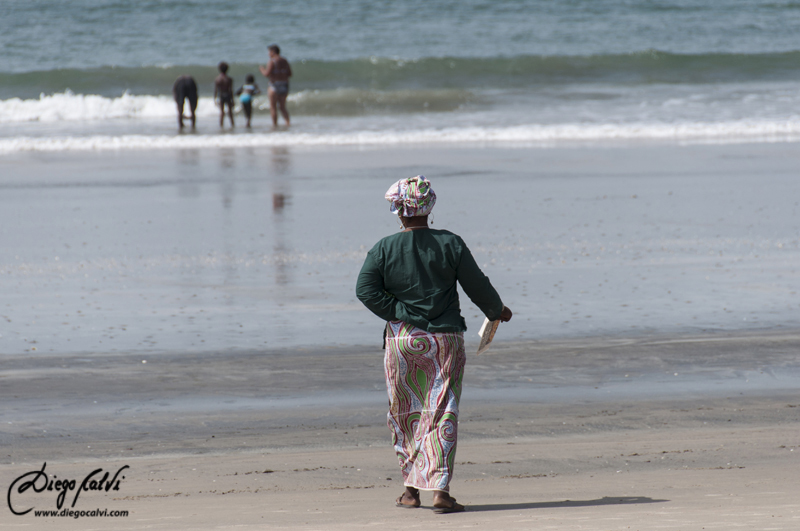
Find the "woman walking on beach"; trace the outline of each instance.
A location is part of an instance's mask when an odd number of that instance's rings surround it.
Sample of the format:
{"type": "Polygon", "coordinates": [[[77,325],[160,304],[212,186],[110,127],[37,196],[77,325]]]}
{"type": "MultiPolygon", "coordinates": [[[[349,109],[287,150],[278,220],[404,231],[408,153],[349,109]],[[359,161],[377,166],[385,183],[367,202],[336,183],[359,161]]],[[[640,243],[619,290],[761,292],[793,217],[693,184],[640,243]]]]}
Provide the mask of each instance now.
{"type": "Polygon", "coordinates": [[[412,508],[421,506],[419,490],[433,491],[433,505],[437,512],[459,512],[465,509],[448,493],[456,454],[458,411],[465,361],[463,333],[467,326],[460,312],[456,282],[489,319],[508,321],[512,316],[460,237],[446,230],[434,230],[428,226],[428,218],[437,197],[424,175],[398,181],[386,193],[391,212],[398,214],[403,230],[379,241],[369,252],[359,275],[356,290],[357,297],[377,316],[387,321],[385,332],[385,372],[390,404],[388,420],[406,489],[396,501],[397,506],[412,508]]]}

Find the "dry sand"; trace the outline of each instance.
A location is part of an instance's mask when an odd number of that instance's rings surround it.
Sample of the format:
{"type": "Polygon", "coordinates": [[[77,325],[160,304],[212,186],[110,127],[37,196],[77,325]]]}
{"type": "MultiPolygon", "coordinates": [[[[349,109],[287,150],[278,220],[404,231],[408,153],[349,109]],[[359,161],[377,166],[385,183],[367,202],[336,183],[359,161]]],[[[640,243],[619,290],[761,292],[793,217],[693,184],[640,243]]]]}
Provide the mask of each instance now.
{"type": "MultiPolygon", "coordinates": [[[[465,514],[437,515],[431,511],[429,498],[419,510],[396,509],[391,501],[402,490],[389,447],[282,453],[216,453],[199,456],[166,456],[47,464],[62,477],[82,477],[96,467],[117,468],[124,463],[133,467],[118,494],[85,496],[78,507],[130,510],[128,518],[48,519],[4,516],[4,527],[39,529],[343,529],[379,527],[386,529],[449,529],[467,527],[482,529],[642,529],[765,529],[796,530],[800,521],[796,454],[800,451],[796,425],[753,427],[732,424],[728,427],[641,431],[517,439],[512,442],[469,441],[460,445],[458,475],[453,486],[455,495],[469,507],[465,514]]],[[[4,467],[4,478],[28,469],[17,465],[4,467]]],[[[776,409],[787,405],[774,402],[776,409]]]]}
{"type": "MultiPolygon", "coordinates": [[[[145,363],[131,357],[95,355],[57,365],[55,358],[13,358],[0,389],[5,409],[1,419],[3,488],[22,473],[40,468],[46,460],[48,472],[62,478],[82,478],[97,467],[112,471],[129,464],[118,492],[83,494],[75,509],[128,510],[127,518],[40,518],[3,513],[0,526],[16,529],[269,529],[436,528],[601,530],[704,529],[800,529],[799,475],[800,413],[798,358],[800,336],[795,333],[768,332],[673,338],[611,338],[501,344],[491,355],[469,358],[460,426],[460,442],[452,493],[469,508],[465,514],[435,515],[424,496],[422,509],[408,510],[393,507],[402,486],[385,425],[380,354],[369,348],[319,352],[243,352],[204,357],[171,355],[145,363]],[[304,398],[297,390],[300,381],[306,383],[304,398]]],[[[19,497],[47,510],[56,504],[52,492],[19,497]]]]}

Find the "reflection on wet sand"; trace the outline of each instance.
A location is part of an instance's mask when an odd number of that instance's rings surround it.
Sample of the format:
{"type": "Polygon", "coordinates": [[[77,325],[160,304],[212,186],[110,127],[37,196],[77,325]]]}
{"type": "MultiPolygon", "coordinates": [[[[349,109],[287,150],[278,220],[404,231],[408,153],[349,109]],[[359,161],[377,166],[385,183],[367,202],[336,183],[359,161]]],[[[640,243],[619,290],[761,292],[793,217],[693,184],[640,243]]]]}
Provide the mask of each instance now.
{"type": "Polygon", "coordinates": [[[176,151],[177,155],[178,167],[182,170],[178,173],[184,174],[186,178],[179,181],[177,193],[180,197],[189,198],[198,197],[200,194],[200,186],[193,178],[196,172],[196,169],[199,164],[199,160],[200,154],[198,149],[183,149],[176,151]]]}
{"type": "MultiPolygon", "coordinates": [[[[285,304],[293,299],[296,295],[290,286],[292,279],[290,274],[291,268],[286,257],[291,251],[288,244],[288,235],[290,219],[287,208],[290,204],[291,192],[291,160],[289,150],[283,147],[274,147],[272,151],[272,174],[271,179],[274,238],[273,251],[275,259],[275,270],[274,277],[278,290],[278,306],[283,308],[285,304]]],[[[281,311],[277,316],[279,340],[290,336],[294,333],[293,319],[291,315],[281,311]]]]}
{"type": "Polygon", "coordinates": [[[271,160],[272,162],[273,174],[280,176],[288,174],[291,172],[291,158],[289,149],[284,146],[276,146],[271,148],[272,156],[271,160]]]}
{"type": "Polygon", "coordinates": [[[236,150],[232,148],[219,148],[219,157],[220,165],[222,169],[233,169],[236,165],[236,150]]]}
{"type": "Polygon", "coordinates": [[[199,149],[182,149],[177,151],[179,164],[189,166],[197,166],[199,163],[199,149]]]}
{"type": "Polygon", "coordinates": [[[273,251],[278,260],[276,261],[275,282],[281,286],[287,286],[290,282],[288,266],[286,260],[282,259],[290,250],[286,243],[286,226],[287,222],[285,210],[291,196],[291,160],[289,150],[284,147],[273,147],[272,152],[272,160],[273,177],[271,181],[272,191],[272,200],[274,227],[274,244],[273,251]]]}
{"type": "Polygon", "coordinates": [[[276,214],[280,214],[285,206],[286,202],[286,195],[282,193],[273,193],[272,197],[273,201],[273,210],[276,214]]]}

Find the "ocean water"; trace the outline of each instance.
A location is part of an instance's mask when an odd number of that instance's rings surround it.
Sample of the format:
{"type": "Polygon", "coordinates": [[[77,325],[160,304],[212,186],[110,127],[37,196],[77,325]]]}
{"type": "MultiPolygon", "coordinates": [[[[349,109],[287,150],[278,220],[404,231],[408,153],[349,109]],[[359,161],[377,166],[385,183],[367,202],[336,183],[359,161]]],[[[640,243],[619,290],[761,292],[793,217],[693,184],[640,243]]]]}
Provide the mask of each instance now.
{"type": "Polygon", "coordinates": [[[0,152],[305,145],[383,145],[468,142],[558,144],[573,142],[695,142],[792,141],[800,139],[800,1],[686,0],[635,2],[630,0],[385,2],[360,0],[319,2],[242,0],[231,4],[199,0],[155,2],[79,0],[57,3],[33,0],[0,3],[0,152]],[[253,131],[220,134],[211,96],[217,61],[229,61],[236,86],[266,60],[266,44],[278,42],[294,69],[289,107],[294,119],[291,131],[271,131],[267,98],[257,98],[253,131]],[[171,86],[177,75],[191,73],[201,89],[197,134],[177,136],[171,86]]]}

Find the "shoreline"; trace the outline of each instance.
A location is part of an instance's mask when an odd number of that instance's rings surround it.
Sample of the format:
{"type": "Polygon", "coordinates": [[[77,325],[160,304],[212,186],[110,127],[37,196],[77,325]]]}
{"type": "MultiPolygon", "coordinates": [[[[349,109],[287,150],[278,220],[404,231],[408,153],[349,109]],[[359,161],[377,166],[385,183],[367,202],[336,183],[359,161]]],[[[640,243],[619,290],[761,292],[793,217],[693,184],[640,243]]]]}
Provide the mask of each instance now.
{"type": "MultiPolygon", "coordinates": [[[[779,121],[759,123],[746,120],[720,123],[686,123],[599,125],[561,124],[469,127],[432,127],[375,131],[371,129],[353,130],[325,122],[323,126],[301,125],[272,127],[267,113],[251,128],[218,129],[208,124],[195,130],[177,131],[163,120],[130,125],[125,118],[113,119],[101,126],[94,125],[61,123],[48,124],[44,131],[25,122],[9,124],[7,135],[0,136],[0,163],[5,159],[16,160],[25,156],[75,156],[122,155],[135,156],[142,153],[222,149],[248,150],[289,149],[303,152],[354,150],[358,151],[397,150],[414,151],[436,149],[443,150],[476,149],[515,150],[634,149],[685,148],[786,145],[800,143],[800,124],[779,121]]],[[[238,120],[244,120],[243,116],[237,112],[238,120]]]]}

